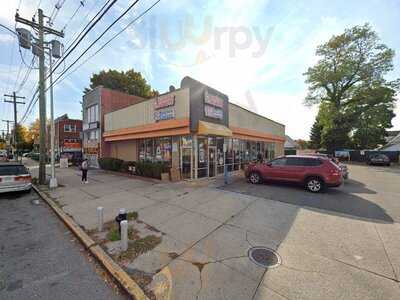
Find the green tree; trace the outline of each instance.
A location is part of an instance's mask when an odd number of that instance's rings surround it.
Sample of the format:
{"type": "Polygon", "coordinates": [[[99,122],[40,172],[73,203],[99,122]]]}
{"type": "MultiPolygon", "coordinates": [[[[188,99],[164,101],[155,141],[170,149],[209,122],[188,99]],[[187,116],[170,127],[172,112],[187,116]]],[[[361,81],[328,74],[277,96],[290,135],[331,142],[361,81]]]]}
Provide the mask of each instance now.
{"type": "MultiPolygon", "coordinates": [[[[305,74],[308,86],[308,94],[305,100],[306,105],[318,104],[323,116],[320,121],[323,127],[321,137],[321,144],[329,151],[354,145],[373,144],[356,140],[364,136],[366,122],[360,122],[358,116],[367,114],[366,110],[372,107],[364,103],[376,99],[375,106],[388,100],[375,96],[379,94],[388,96],[391,89],[395,96],[395,89],[398,85],[396,81],[389,82],[384,79],[384,75],[393,69],[393,63],[394,51],[381,43],[377,34],[367,25],[357,26],[346,30],[343,34],[333,37],[326,43],[317,48],[316,54],[321,57],[317,64],[309,69],[305,74]]],[[[378,128],[382,125],[384,130],[391,126],[391,114],[387,112],[394,110],[390,105],[384,105],[387,109],[386,113],[382,113],[380,119],[375,118],[369,119],[368,127],[378,128]]],[[[379,130],[374,131],[379,135],[379,130]]],[[[375,141],[380,140],[375,137],[375,141]]]]}
{"type": "Polygon", "coordinates": [[[136,72],[132,69],[126,71],[110,70],[104,71],[104,70],[92,75],[90,79],[90,86],[83,91],[86,93],[92,89],[100,85],[104,86],[104,87],[120,91],[129,94],[134,95],[145,98],[149,98],[153,97],[159,93],[156,90],[152,89],[140,72],[136,72]]]}
{"type": "Polygon", "coordinates": [[[311,128],[310,137],[309,147],[312,149],[320,149],[321,147],[321,138],[323,127],[319,120],[318,115],[317,117],[311,128]]]}

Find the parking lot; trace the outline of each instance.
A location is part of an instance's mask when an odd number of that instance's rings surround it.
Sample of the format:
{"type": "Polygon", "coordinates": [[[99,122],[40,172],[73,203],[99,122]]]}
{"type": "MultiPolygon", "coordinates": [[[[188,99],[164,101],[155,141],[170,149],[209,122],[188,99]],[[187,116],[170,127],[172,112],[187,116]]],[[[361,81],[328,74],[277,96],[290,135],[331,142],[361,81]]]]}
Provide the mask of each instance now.
{"type": "Polygon", "coordinates": [[[371,222],[382,223],[400,222],[400,168],[396,166],[388,167],[384,167],[360,165],[349,165],[350,177],[340,188],[328,188],[324,193],[314,194],[305,191],[303,187],[288,184],[270,183],[255,185],[250,184],[244,179],[235,182],[223,188],[224,189],[245,194],[277,201],[292,204],[310,209],[321,209],[330,214],[345,214],[347,218],[364,219],[371,222]]]}

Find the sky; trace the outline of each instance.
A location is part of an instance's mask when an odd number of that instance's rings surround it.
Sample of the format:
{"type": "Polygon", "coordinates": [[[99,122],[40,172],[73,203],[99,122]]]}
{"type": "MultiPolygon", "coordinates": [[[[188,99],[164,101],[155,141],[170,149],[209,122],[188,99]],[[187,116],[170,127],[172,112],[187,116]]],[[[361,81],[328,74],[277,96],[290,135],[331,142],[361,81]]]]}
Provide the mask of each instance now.
{"type": "MultiPolygon", "coordinates": [[[[151,11],[129,27],[100,52],[70,74],[80,62],[70,69],[54,87],[55,117],[65,113],[74,118],[81,118],[82,90],[89,85],[90,75],[104,69],[111,69],[140,71],[152,87],[162,93],[167,91],[170,85],[178,87],[183,76],[190,76],[228,95],[231,101],[269,118],[284,124],[288,135],[295,139],[308,139],[318,107],[306,107],[303,103],[307,90],[303,73],[318,61],[315,52],[317,46],[327,41],[333,35],[341,34],[345,28],[369,23],[385,44],[396,51],[394,70],[387,75],[387,79],[400,78],[400,36],[398,32],[400,16],[400,0],[339,0],[335,1],[313,0],[304,1],[292,0],[213,0],[209,1],[179,0],[170,1],[162,0],[151,11]]],[[[54,19],[53,28],[59,30],[65,27],[65,37],[59,40],[67,47],[75,37],[106,1],[88,0],[81,7],[78,0],[3,0],[0,12],[0,24],[15,28],[14,14],[19,6],[19,15],[30,20],[40,5],[46,15],[51,16],[57,2],[64,2],[54,19]]],[[[0,27],[0,92],[4,94],[20,89],[19,95],[25,96],[28,104],[33,94],[39,76],[36,68],[27,74],[28,69],[22,61],[21,55],[28,66],[32,59],[32,53],[22,48],[20,54],[16,38],[0,27]],[[27,75],[26,83],[21,87],[20,84],[27,75]]],[[[89,44],[134,1],[119,0],[66,60],[67,67],[80,55],[89,44]]],[[[153,4],[155,0],[142,0],[119,22],[83,57],[82,62],[111,37],[153,4]]],[[[0,120],[13,118],[12,104],[0,102],[0,120]]],[[[396,117],[393,121],[393,130],[400,130],[400,106],[397,102],[396,117]]],[[[37,104],[27,119],[26,125],[39,116],[37,104]]],[[[18,106],[19,120],[26,110],[27,104],[18,106]]],[[[60,65],[54,80],[58,77],[64,66],[60,65]]],[[[2,121],[0,129],[6,129],[6,124],[2,121]]],[[[47,40],[56,38],[48,35],[47,40]]]]}

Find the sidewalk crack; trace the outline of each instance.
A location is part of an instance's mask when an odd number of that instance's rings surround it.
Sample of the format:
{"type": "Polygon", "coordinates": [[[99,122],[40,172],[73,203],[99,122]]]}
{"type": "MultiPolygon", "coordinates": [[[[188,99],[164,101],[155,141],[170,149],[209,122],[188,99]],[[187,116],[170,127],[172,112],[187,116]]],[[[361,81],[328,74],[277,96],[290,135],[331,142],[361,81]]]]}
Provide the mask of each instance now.
{"type": "Polygon", "coordinates": [[[395,279],[396,279],[397,282],[399,282],[399,278],[398,278],[394,267],[391,261],[387,251],[386,247],[382,238],[376,225],[374,225],[374,227],[379,238],[382,244],[385,254],[390,265],[395,279]]]}

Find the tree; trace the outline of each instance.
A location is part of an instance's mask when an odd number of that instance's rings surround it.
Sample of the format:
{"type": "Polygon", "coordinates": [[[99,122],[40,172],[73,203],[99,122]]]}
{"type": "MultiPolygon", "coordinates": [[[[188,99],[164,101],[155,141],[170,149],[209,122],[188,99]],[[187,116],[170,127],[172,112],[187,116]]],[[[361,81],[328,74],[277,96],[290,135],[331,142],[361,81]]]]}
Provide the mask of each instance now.
{"type": "Polygon", "coordinates": [[[347,30],[339,36],[334,36],[326,43],[318,47],[316,53],[321,59],[305,73],[306,77],[306,82],[309,86],[305,104],[310,105],[319,104],[325,117],[321,121],[322,126],[321,143],[329,151],[353,145],[366,145],[370,147],[381,139],[384,135],[380,138],[376,137],[365,143],[366,132],[371,132],[369,128],[374,128],[374,134],[383,133],[385,129],[391,127],[393,108],[388,102],[392,102],[389,98],[394,99],[398,85],[397,81],[388,82],[384,79],[384,75],[393,69],[393,63],[394,51],[381,43],[377,34],[367,25],[357,26],[347,30]],[[372,114],[374,109],[385,102],[385,113],[381,108],[380,118],[370,118],[367,125],[366,119],[362,123],[357,115],[366,116],[372,114]],[[373,106],[367,105],[370,100],[373,106]],[[388,98],[381,98],[386,95],[388,98]]]}
{"type": "Polygon", "coordinates": [[[86,88],[83,93],[86,93],[92,89],[100,85],[105,86],[103,87],[120,91],[129,94],[134,95],[145,98],[151,98],[157,95],[159,93],[155,90],[149,85],[146,81],[140,72],[136,72],[132,69],[131,69],[127,71],[110,70],[104,71],[104,70],[92,75],[90,79],[90,88],[86,88]]]}
{"type": "Polygon", "coordinates": [[[312,149],[320,149],[321,147],[321,138],[323,127],[321,124],[319,119],[317,115],[317,117],[315,121],[312,126],[310,134],[310,138],[309,147],[312,149]]]}
{"type": "Polygon", "coordinates": [[[309,145],[309,142],[305,140],[301,139],[298,139],[294,141],[299,145],[299,147],[301,150],[308,149],[309,145]]]}

